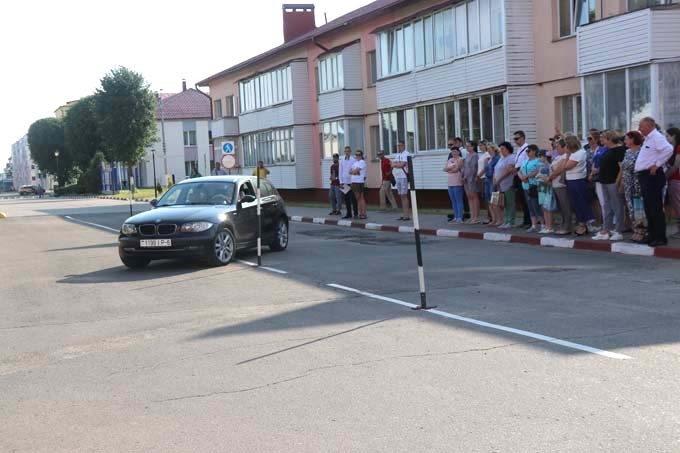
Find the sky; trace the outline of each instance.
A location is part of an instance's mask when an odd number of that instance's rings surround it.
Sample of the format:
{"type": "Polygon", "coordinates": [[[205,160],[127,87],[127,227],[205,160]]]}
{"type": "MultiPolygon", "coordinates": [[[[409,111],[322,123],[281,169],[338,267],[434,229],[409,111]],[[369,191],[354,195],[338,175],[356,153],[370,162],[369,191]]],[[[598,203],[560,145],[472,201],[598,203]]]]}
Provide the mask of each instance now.
{"type": "MultiPolygon", "coordinates": [[[[11,145],[26,134],[31,123],[41,118],[50,117],[59,106],[93,93],[98,87],[101,77],[116,66],[125,66],[142,74],[154,91],[177,92],[181,90],[181,79],[186,78],[188,87],[193,87],[196,82],[282,43],[282,5],[286,1],[264,0],[236,1],[232,0],[194,0],[187,2],[152,0],[119,0],[115,2],[100,0],[11,0],[4,4],[0,27],[0,59],[3,63],[0,72],[0,84],[4,89],[0,114],[0,171],[11,154],[11,145]]],[[[371,0],[311,0],[315,5],[317,26],[324,24],[324,12],[330,21],[367,3],[371,0]]]]}

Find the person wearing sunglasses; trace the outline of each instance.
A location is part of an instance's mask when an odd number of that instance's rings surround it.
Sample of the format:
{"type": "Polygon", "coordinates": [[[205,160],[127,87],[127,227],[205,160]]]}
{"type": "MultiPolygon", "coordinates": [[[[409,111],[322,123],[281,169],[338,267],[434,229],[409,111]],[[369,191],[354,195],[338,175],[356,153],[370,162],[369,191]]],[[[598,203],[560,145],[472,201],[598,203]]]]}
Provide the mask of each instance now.
{"type": "Polygon", "coordinates": [[[518,130],[513,135],[513,139],[517,148],[515,162],[516,174],[513,181],[514,188],[517,192],[517,197],[523,212],[523,222],[522,227],[526,228],[532,225],[529,211],[521,180],[518,175],[521,168],[524,163],[528,158],[528,149],[529,145],[526,141],[526,135],[522,130],[518,130]]]}

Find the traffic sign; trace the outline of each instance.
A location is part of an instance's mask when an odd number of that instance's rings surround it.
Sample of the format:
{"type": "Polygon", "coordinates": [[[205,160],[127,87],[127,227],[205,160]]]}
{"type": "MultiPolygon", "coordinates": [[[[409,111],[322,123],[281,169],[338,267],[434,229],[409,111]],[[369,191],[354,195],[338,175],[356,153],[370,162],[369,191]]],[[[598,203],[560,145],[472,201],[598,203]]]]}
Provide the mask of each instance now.
{"type": "Polygon", "coordinates": [[[235,167],[236,163],[236,160],[233,154],[223,154],[221,159],[221,163],[224,169],[231,169],[235,167]]]}
{"type": "Polygon", "coordinates": [[[225,154],[230,155],[234,154],[235,149],[235,145],[233,141],[228,141],[223,143],[222,148],[222,153],[225,154]]]}

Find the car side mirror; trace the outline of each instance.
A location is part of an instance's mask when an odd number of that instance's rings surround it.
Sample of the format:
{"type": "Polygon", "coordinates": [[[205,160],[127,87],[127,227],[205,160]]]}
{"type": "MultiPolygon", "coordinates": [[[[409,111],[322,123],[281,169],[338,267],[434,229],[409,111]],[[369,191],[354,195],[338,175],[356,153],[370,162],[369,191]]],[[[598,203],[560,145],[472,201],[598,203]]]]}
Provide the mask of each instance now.
{"type": "Polygon", "coordinates": [[[157,199],[152,199],[150,202],[150,206],[151,204],[152,208],[156,208],[158,203],[158,200],[157,199]]]}

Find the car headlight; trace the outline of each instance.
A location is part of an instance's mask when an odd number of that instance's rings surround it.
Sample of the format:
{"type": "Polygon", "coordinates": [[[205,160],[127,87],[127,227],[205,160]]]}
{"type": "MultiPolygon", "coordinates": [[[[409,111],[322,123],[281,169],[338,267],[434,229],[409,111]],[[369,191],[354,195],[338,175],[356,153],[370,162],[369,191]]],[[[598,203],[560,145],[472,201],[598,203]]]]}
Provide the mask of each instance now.
{"type": "Polygon", "coordinates": [[[123,224],[121,228],[121,232],[126,235],[132,235],[137,233],[137,230],[136,225],[132,224],[123,224]]]}
{"type": "Polygon", "coordinates": [[[205,231],[211,228],[213,224],[209,222],[193,222],[191,223],[187,223],[183,224],[181,228],[181,232],[186,233],[196,233],[205,231]]]}

